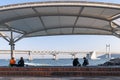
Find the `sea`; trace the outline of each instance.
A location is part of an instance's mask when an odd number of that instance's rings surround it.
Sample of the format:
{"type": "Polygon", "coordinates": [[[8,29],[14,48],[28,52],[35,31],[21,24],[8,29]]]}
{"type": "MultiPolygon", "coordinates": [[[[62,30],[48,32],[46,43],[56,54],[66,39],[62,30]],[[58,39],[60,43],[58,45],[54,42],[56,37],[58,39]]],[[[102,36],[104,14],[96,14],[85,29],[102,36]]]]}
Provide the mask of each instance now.
{"type": "MultiPolygon", "coordinates": [[[[49,58],[34,58],[31,60],[27,59],[29,58],[24,58],[25,63],[26,67],[27,65],[32,66],[74,66],[72,65],[73,59],[74,58],[61,58],[57,59],[49,58]]],[[[89,63],[88,67],[89,66],[97,66],[97,65],[105,63],[105,62],[110,60],[110,58],[106,58],[105,56],[107,55],[101,55],[99,56],[95,59],[88,59],[89,63]]],[[[9,60],[10,56],[7,60],[7,57],[5,60],[5,58],[1,56],[1,58],[2,58],[4,59],[0,59],[0,66],[9,66],[9,62],[10,58],[9,60]]],[[[119,58],[120,56],[120,54],[113,54],[112,53],[111,58],[119,58]]],[[[83,57],[82,57],[78,59],[80,60],[79,61],[82,66],[83,61],[83,57]]],[[[16,58],[16,64],[18,61],[20,56],[18,54],[18,58],[16,58]]],[[[23,57],[25,57],[24,55],[23,57]]]]}
{"type": "MultiPolygon", "coordinates": [[[[73,59],[56,59],[58,60],[52,59],[34,59],[32,60],[24,59],[26,67],[27,66],[72,66],[72,63],[73,59]]],[[[89,66],[96,66],[100,64],[102,64],[107,61],[109,60],[107,59],[97,59],[91,60],[93,59],[88,59],[89,63],[89,66]]],[[[0,66],[9,66],[9,59],[0,59],[0,66]]],[[[79,60],[80,64],[84,63],[83,62],[83,60],[81,57],[79,60]]],[[[17,63],[19,59],[16,59],[16,63],[17,63]]]]}

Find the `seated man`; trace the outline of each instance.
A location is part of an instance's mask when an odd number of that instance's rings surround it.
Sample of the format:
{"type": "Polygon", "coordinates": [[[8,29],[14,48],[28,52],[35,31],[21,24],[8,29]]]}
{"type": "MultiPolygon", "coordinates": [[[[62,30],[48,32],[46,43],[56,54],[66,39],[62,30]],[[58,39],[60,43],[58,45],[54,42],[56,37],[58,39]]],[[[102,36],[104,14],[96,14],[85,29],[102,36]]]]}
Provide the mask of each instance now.
{"type": "Polygon", "coordinates": [[[18,65],[16,66],[20,67],[24,67],[24,60],[22,56],[18,62],[18,65]]]}
{"type": "Polygon", "coordinates": [[[16,66],[16,62],[13,56],[10,60],[10,66],[13,66],[11,67],[16,66]]]}
{"type": "Polygon", "coordinates": [[[85,66],[89,65],[88,59],[85,57],[83,58],[84,60],[82,65],[85,66]]]}
{"type": "Polygon", "coordinates": [[[73,66],[81,66],[81,65],[78,60],[78,58],[75,58],[73,61],[73,66]]]}

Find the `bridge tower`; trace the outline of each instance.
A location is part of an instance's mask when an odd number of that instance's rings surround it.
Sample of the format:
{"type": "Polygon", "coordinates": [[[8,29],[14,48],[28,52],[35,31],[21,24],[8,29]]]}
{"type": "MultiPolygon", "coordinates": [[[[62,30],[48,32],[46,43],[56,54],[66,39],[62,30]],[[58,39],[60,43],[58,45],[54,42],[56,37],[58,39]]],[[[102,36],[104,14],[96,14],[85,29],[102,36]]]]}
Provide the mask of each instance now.
{"type": "Polygon", "coordinates": [[[107,45],[106,43],[106,58],[110,58],[109,59],[111,58],[110,49],[110,44],[107,45]]]}

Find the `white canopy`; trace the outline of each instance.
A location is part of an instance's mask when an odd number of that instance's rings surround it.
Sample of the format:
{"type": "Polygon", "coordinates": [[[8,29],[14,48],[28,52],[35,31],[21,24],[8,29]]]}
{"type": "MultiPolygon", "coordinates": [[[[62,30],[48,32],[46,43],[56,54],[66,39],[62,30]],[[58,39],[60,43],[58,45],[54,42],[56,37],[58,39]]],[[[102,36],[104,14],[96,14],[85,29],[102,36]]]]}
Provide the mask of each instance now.
{"type": "Polygon", "coordinates": [[[35,2],[31,3],[17,4],[2,6],[0,8],[0,31],[11,31],[19,33],[23,35],[22,38],[27,37],[43,36],[58,35],[79,35],[84,34],[91,35],[113,35],[119,37],[120,35],[119,21],[120,11],[120,5],[116,4],[100,3],[96,2],[92,2],[74,1],[59,1],[55,2],[35,2]]]}
{"type": "Polygon", "coordinates": [[[4,39],[8,41],[11,46],[11,57],[13,56],[14,44],[17,41],[23,38],[30,37],[42,36],[61,35],[105,35],[113,35],[119,37],[120,37],[120,18],[119,20],[120,14],[120,5],[118,4],[102,3],[96,2],[70,1],[56,1],[51,2],[37,2],[29,3],[17,4],[2,6],[0,8],[0,34],[4,39]],[[11,32],[11,36],[9,37],[2,32],[11,32]],[[16,34],[20,34],[19,36],[15,37],[13,36],[16,34]]]}

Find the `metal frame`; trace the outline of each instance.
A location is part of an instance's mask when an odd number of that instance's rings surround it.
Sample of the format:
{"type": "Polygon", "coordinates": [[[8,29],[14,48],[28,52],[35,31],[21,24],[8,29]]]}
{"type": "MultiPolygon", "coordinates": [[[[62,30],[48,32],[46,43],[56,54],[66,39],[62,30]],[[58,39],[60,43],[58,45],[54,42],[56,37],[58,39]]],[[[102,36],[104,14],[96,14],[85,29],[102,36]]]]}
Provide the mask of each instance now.
{"type": "MultiPolygon", "coordinates": [[[[111,22],[116,19],[119,18],[120,15],[118,13],[113,15],[113,16],[108,17],[108,18],[97,16],[87,15],[81,14],[85,7],[102,8],[111,9],[120,10],[120,5],[118,4],[103,3],[95,2],[79,1],[55,1],[51,2],[38,2],[28,3],[18,4],[2,6],[0,8],[0,12],[13,10],[26,9],[30,8],[31,9],[35,12],[35,14],[31,14],[19,16],[10,18],[4,19],[0,21],[0,25],[5,25],[5,29],[6,28],[11,32],[11,36],[12,37],[8,38],[2,33],[0,33],[0,34],[5,40],[9,42],[11,49],[11,57],[13,57],[13,51],[15,48],[14,49],[15,43],[16,42],[25,37],[35,37],[33,36],[27,36],[27,35],[37,32],[41,31],[45,31],[46,33],[45,37],[46,35],[51,36],[49,35],[47,30],[49,30],[61,28],[72,28],[72,33],[68,35],[72,35],[71,34],[75,35],[74,30],[76,28],[84,28],[96,30],[100,30],[108,32],[110,32],[110,34],[104,34],[103,32],[103,35],[113,35],[119,37],[120,37],[120,34],[118,34],[116,33],[117,29],[118,28],[114,28],[111,26],[111,22]],[[38,17],[42,24],[43,28],[44,29],[33,30],[35,31],[28,32],[24,30],[20,30],[19,28],[14,28],[8,24],[7,23],[12,21],[19,20],[27,18],[31,18],[33,17],[38,17]],[[70,17],[72,16],[76,17],[75,21],[73,26],[62,26],[60,25],[60,27],[57,26],[53,28],[48,28],[46,27],[44,22],[42,18],[40,18],[44,16],[58,16],[60,20],[60,16],[66,16],[70,17]],[[78,21],[79,17],[89,18],[93,19],[100,20],[108,22],[110,27],[109,26],[110,30],[108,29],[97,28],[96,26],[96,28],[87,26],[83,27],[85,26],[76,26],[76,25],[78,21]],[[69,14],[59,14],[59,10],[58,7],[81,7],[79,11],[79,14],[77,15],[71,14],[73,15],[69,14]],[[35,9],[39,7],[43,7],[41,8],[48,7],[57,7],[58,14],[41,14],[35,9]],[[12,38],[15,36],[13,36],[14,32],[16,32],[22,35],[18,37],[17,38],[17,39],[12,38]]],[[[97,34],[93,34],[96,35],[101,35],[101,33],[95,33],[97,34]]],[[[65,34],[61,34],[63,33],[59,34],[60,35],[66,35],[65,34]]],[[[58,35],[58,34],[50,34],[53,35],[58,35]]],[[[86,33],[87,35],[89,34],[87,33],[86,33]]],[[[78,34],[77,32],[76,35],[78,34]]],[[[60,23],[60,21],[58,22],[60,23]]],[[[5,31],[7,31],[6,29],[5,31]]],[[[35,36],[37,36],[36,34],[35,36]]],[[[69,34],[66,34],[67,35],[69,34]]]]}

